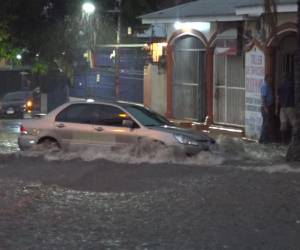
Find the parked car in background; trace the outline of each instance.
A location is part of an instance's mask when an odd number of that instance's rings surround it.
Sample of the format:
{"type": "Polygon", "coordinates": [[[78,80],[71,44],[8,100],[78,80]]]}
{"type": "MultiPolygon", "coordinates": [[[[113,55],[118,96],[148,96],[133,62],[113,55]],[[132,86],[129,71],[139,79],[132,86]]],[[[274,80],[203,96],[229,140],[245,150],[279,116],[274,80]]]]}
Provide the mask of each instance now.
{"type": "Polygon", "coordinates": [[[18,91],[16,92],[12,92],[8,93],[1,99],[0,104],[0,117],[3,118],[8,118],[12,117],[17,118],[23,118],[31,114],[34,108],[33,93],[32,91],[18,91]]]}
{"type": "Polygon", "coordinates": [[[130,144],[137,143],[144,138],[146,141],[158,143],[163,146],[179,148],[188,154],[195,154],[203,150],[208,150],[216,142],[205,133],[176,127],[161,115],[141,105],[125,102],[120,102],[98,101],[92,102],[78,101],[80,102],[67,103],[57,108],[45,116],[39,119],[32,119],[24,120],[20,128],[20,135],[18,139],[18,143],[21,150],[29,149],[36,145],[45,145],[47,149],[50,145],[66,149],[72,149],[78,147],[85,148],[88,146],[99,146],[113,148],[121,148],[126,147],[130,144]]]}

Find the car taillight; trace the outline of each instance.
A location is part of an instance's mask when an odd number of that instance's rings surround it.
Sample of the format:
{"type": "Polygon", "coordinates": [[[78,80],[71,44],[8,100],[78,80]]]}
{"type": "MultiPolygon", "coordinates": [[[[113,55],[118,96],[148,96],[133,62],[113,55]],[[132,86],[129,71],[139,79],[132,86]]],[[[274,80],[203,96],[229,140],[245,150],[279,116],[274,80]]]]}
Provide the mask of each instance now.
{"type": "Polygon", "coordinates": [[[27,134],[28,132],[26,128],[22,125],[20,127],[20,133],[23,134],[27,134]]]}

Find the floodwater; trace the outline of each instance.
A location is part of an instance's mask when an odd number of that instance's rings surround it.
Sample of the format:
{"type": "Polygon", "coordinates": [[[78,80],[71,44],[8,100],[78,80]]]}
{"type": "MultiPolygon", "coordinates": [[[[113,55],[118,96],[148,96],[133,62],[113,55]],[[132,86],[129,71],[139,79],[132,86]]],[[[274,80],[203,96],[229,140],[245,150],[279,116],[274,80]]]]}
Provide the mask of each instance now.
{"type": "Polygon", "coordinates": [[[0,130],[0,249],[113,249],[161,250],[186,249],[190,250],[239,249],[300,249],[300,233],[299,200],[300,184],[299,165],[287,163],[284,159],[287,147],[277,144],[262,145],[237,139],[222,137],[217,138],[217,147],[211,152],[202,152],[192,157],[187,157],[180,152],[145,143],[130,146],[123,150],[83,149],[78,152],[50,151],[36,151],[20,152],[17,143],[17,125],[6,122],[5,129],[0,130]]]}
{"type": "Polygon", "coordinates": [[[191,157],[187,157],[181,152],[175,151],[167,148],[159,147],[148,142],[145,142],[138,145],[132,145],[125,149],[116,151],[99,148],[87,149],[85,148],[76,152],[68,152],[64,151],[58,152],[43,152],[39,151],[25,152],[20,152],[17,143],[17,138],[19,130],[20,120],[2,120],[0,123],[0,155],[3,157],[8,154],[13,154],[18,156],[21,164],[24,156],[30,165],[30,161],[37,157],[42,157],[44,161],[67,161],[79,159],[88,162],[102,159],[116,163],[135,164],[149,163],[150,164],[176,164],[194,166],[214,166],[216,167],[229,166],[247,170],[274,172],[298,172],[297,164],[289,164],[285,162],[285,155],[287,150],[287,146],[276,144],[272,144],[262,145],[255,142],[247,142],[236,138],[222,137],[217,138],[217,147],[211,152],[202,152],[197,155],[191,157]]]}
{"type": "Polygon", "coordinates": [[[279,144],[270,144],[262,145],[255,142],[250,142],[235,138],[223,137],[217,137],[217,147],[210,152],[203,151],[196,155],[191,157],[186,157],[183,153],[169,148],[159,147],[148,142],[143,142],[137,145],[132,145],[122,150],[117,151],[100,148],[83,148],[79,151],[73,152],[62,151],[56,152],[35,150],[23,152],[20,151],[17,143],[18,129],[19,124],[7,125],[6,130],[0,130],[0,154],[3,157],[8,154],[13,154],[18,156],[21,162],[25,161],[29,164],[36,157],[42,157],[46,162],[61,161],[73,161],[76,166],[76,159],[80,159],[87,162],[94,161],[102,159],[116,163],[135,164],[149,163],[150,164],[176,164],[194,166],[216,166],[214,167],[230,166],[246,170],[264,171],[271,172],[297,172],[300,170],[295,168],[295,164],[289,164],[285,162],[285,155],[287,150],[287,146],[279,144]]]}

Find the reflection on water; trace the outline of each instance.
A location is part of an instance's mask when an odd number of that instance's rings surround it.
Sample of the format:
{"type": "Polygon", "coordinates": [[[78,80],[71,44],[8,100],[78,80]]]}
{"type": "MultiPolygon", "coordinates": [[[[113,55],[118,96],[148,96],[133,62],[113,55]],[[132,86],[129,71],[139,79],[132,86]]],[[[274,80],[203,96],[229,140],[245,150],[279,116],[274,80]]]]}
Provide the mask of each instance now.
{"type": "Polygon", "coordinates": [[[6,119],[0,119],[0,132],[3,133],[19,133],[19,131],[20,125],[22,120],[6,119]]]}
{"type": "Polygon", "coordinates": [[[8,153],[13,153],[19,151],[19,148],[17,142],[17,138],[19,134],[20,131],[20,127],[22,120],[16,119],[0,119],[0,154],[3,153],[7,154],[8,153]]]}

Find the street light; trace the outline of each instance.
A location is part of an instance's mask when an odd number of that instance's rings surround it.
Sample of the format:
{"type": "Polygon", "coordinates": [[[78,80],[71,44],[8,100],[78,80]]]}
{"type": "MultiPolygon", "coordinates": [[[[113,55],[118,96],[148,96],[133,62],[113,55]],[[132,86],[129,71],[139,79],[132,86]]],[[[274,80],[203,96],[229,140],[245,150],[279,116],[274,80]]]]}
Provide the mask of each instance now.
{"type": "Polygon", "coordinates": [[[87,2],[83,3],[82,7],[82,11],[86,14],[89,15],[94,13],[96,8],[94,4],[91,2],[87,2]]]}
{"type": "MultiPolygon", "coordinates": [[[[92,61],[92,52],[94,48],[95,50],[96,40],[96,33],[94,29],[93,28],[93,24],[92,20],[93,20],[92,16],[94,13],[96,9],[95,5],[91,2],[89,1],[82,4],[82,12],[85,24],[85,26],[87,34],[86,33],[87,39],[87,44],[88,49],[87,53],[89,62],[91,63],[92,61]]],[[[93,91],[92,90],[93,87],[88,85],[90,84],[87,81],[86,83],[86,88],[88,93],[87,94],[88,96],[92,96],[93,91]]]]}
{"type": "Polygon", "coordinates": [[[82,12],[86,30],[88,38],[88,49],[93,49],[96,43],[96,33],[94,29],[93,28],[93,15],[96,9],[96,6],[91,2],[89,1],[82,4],[82,12]]]}
{"type": "Polygon", "coordinates": [[[22,59],[22,55],[21,54],[17,54],[16,57],[16,59],[20,61],[22,59]]]}

